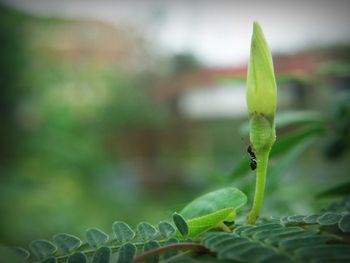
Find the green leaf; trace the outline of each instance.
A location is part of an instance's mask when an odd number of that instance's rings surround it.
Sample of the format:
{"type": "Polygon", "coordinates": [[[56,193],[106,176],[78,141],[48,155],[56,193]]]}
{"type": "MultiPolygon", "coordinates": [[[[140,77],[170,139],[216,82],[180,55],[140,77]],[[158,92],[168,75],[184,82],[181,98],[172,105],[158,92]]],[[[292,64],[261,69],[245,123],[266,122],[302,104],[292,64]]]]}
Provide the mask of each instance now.
{"type": "Polygon", "coordinates": [[[108,247],[100,247],[95,253],[93,257],[92,263],[109,263],[109,262],[111,255],[111,249],[108,247]]]}
{"type": "Polygon", "coordinates": [[[304,111],[287,111],[278,113],[276,117],[276,127],[280,128],[292,125],[305,123],[309,124],[318,123],[322,123],[324,122],[324,118],[322,114],[320,112],[307,110],[302,110],[304,111]]]}
{"type": "MultiPolygon", "coordinates": [[[[212,251],[217,253],[219,260],[232,260],[235,262],[250,262],[248,263],[257,262],[263,262],[267,263],[274,262],[287,262],[289,263],[293,261],[289,257],[285,255],[279,254],[276,250],[269,246],[265,246],[264,244],[245,237],[240,237],[236,235],[227,233],[219,232],[210,232],[203,235],[201,242],[203,245],[212,251]]],[[[259,227],[261,231],[265,228],[261,225],[259,227]]],[[[254,233],[246,233],[248,236],[254,233]]],[[[251,230],[247,228],[243,231],[251,230]]],[[[273,227],[271,224],[269,227],[273,227]]]]}
{"type": "Polygon", "coordinates": [[[322,259],[316,259],[311,261],[311,263],[349,263],[349,259],[347,258],[338,259],[330,258],[324,258],[322,259]]]}
{"type": "Polygon", "coordinates": [[[316,224],[318,223],[317,220],[322,214],[313,214],[308,216],[307,215],[304,219],[304,222],[307,224],[316,224]]]}
{"type": "MultiPolygon", "coordinates": [[[[164,259],[168,259],[176,255],[177,253],[178,255],[178,252],[174,250],[170,251],[169,251],[163,254],[162,253],[162,258],[164,259]]],[[[175,238],[171,238],[167,240],[164,244],[164,245],[177,244],[178,242],[179,241],[175,238]]]]}
{"type": "MultiPolygon", "coordinates": [[[[217,251],[215,248],[217,243],[224,242],[225,240],[229,240],[232,241],[232,235],[229,234],[224,232],[210,232],[207,234],[205,234],[201,236],[201,243],[206,247],[210,249],[210,250],[217,251]]],[[[248,241],[248,239],[243,239],[246,241],[248,241]]]]}
{"type": "Polygon", "coordinates": [[[323,226],[329,226],[334,225],[338,223],[342,217],[340,214],[336,213],[325,213],[324,215],[320,216],[317,220],[318,223],[323,226]]]}
{"type": "MultiPolygon", "coordinates": [[[[244,260],[246,262],[260,262],[264,259],[275,255],[276,253],[272,248],[268,247],[261,246],[257,245],[258,246],[253,246],[240,252],[239,255],[235,255],[234,259],[235,258],[240,258],[244,260]]],[[[228,254],[231,252],[227,251],[226,253],[226,257],[230,257],[228,254]]]]}
{"type": "Polygon", "coordinates": [[[182,236],[187,236],[189,231],[188,226],[185,220],[180,214],[174,213],[173,216],[173,220],[175,225],[182,236]]]}
{"type": "Polygon", "coordinates": [[[317,138],[316,136],[311,136],[296,145],[294,145],[288,152],[288,154],[284,155],[283,158],[279,159],[277,164],[271,168],[270,173],[269,171],[269,176],[274,177],[276,177],[288,170],[288,168],[292,166],[293,163],[301,156],[303,152],[313,144],[317,138]]]}
{"type": "Polygon", "coordinates": [[[47,259],[42,262],[43,263],[56,263],[57,261],[56,257],[51,257],[47,259]]]}
{"type": "Polygon", "coordinates": [[[264,230],[254,234],[253,237],[255,239],[259,240],[263,240],[267,238],[271,238],[273,236],[277,236],[282,234],[286,235],[285,234],[297,233],[303,231],[304,231],[304,229],[300,227],[286,227],[284,228],[280,228],[269,230],[264,230]]]}
{"type": "MultiPolygon", "coordinates": [[[[157,241],[153,240],[150,240],[152,241],[148,241],[145,245],[144,244],[143,251],[146,252],[150,250],[156,249],[156,248],[160,247],[159,243],[157,241]]],[[[152,257],[146,260],[145,262],[148,263],[157,263],[159,261],[159,257],[158,255],[153,257],[152,257]]]]}
{"type": "MultiPolygon", "coordinates": [[[[270,231],[272,230],[279,229],[283,228],[282,225],[274,223],[268,223],[270,224],[265,224],[256,226],[254,227],[248,228],[244,230],[239,231],[239,235],[243,237],[251,236],[262,231],[266,231],[266,230],[270,231]]],[[[237,234],[237,229],[236,232],[237,234]]]]}
{"type": "Polygon", "coordinates": [[[22,259],[26,260],[28,259],[30,255],[29,251],[26,250],[26,249],[19,247],[11,247],[10,249],[20,256],[22,259]]]}
{"type": "Polygon", "coordinates": [[[248,156],[246,156],[240,160],[234,167],[229,178],[230,179],[234,180],[239,178],[243,176],[248,173],[251,169],[250,170],[249,160],[248,156]]]}
{"type": "Polygon", "coordinates": [[[306,237],[314,236],[318,234],[319,232],[319,230],[318,229],[308,230],[303,230],[301,229],[297,230],[293,230],[287,229],[286,231],[272,236],[264,239],[264,243],[275,246],[282,240],[292,238],[298,238],[300,239],[306,237]]]}
{"type": "Polygon", "coordinates": [[[321,245],[309,247],[305,247],[297,249],[295,252],[296,255],[306,260],[320,258],[318,259],[330,258],[333,260],[341,258],[345,258],[349,260],[350,260],[350,245],[340,245],[336,244],[332,245],[328,244],[330,245],[321,245]]]}
{"type": "Polygon", "coordinates": [[[170,223],[163,221],[159,223],[158,226],[159,233],[165,238],[167,238],[174,235],[176,230],[175,229],[170,223]]]}
{"type": "Polygon", "coordinates": [[[53,236],[53,240],[56,245],[66,254],[68,254],[74,250],[80,247],[82,243],[80,239],[72,235],[67,234],[63,233],[61,233],[53,236]]]}
{"type": "Polygon", "coordinates": [[[23,263],[24,261],[24,260],[17,252],[12,249],[14,248],[7,247],[0,245],[0,262],[3,263],[23,263]]]}
{"type": "Polygon", "coordinates": [[[338,224],[340,230],[345,233],[350,233],[350,214],[345,214],[341,219],[338,224]]]}
{"type": "Polygon", "coordinates": [[[247,238],[238,237],[231,234],[226,233],[222,234],[214,234],[214,237],[202,241],[203,246],[204,245],[212,251],[220,253],[219,258],[225,259],[225,253],[230,250],[234,250],[242,248],[248,246],[246,245],[251,245],[256,246],[258,243],[254,241],[253,242],[247,238]]]}
{"type": "Polygon", "coordinates": [[[312,126],[310,127],[304,127],[295,131],[294,131],[282,136],[277,140],[272,148],[270,155],[272,157],[279,156],[279,155],[287,153],[298,144],[299,144],[311,137],[314,137],[315,135],[319,135],[322,130],[320,127],[316,126],[312,126]]]}
{"type": "Polygon", "coordinates": [[[289,225],[297,225],[303,223],[304,223],[304,221],[305,215],[295,215],[287,217],[288,226],[289,225]]]}
{"type": "Polygon", "coordinates": [[[67,263],[85,263],[87,262],[87,258],[86,255],[80,252],[78,252],[70,256],[69,257],[67,263]]]}
{"type": "Polygon", "coordinates": [[[233,221],[235,217],[235,210],[231,208],[226,208],[228,209],[223,209],[207,215],[191,219],[187,221],[188,229],[189,229],[188,234],[189,237],[195,237],[211,229],[218,227],[223,227],[223,222],[226,221],[233,221]]]}
{"type": "Polygon", "coordinates": [[[130,243],[125,243],[127,244],[122,245],[119,250],[119,254],[117,263],[131,263],[134,258],[136,254],[136,246],[130,243]]]}
{"type": "Polygon", "coordinates": [[[240,226],[237,226],[239,227],[235,228],[234,232],[238,235],[239,235],[244,231],[246,230],[255,228],[255,226],[251,225],[244,225],[240,226]]]}
{"type": "Polygon", "coordinates": [[[230,208],[237,209],[241,207],[246,203],[247,199],[246,195],[242,192],[236,188],[232,187],[227,187],[211,192],[199,197],[187,205],[180,213],[183,217],[187,220],[206,215],[223,209],[230,208]]]}
{"type": "MultiPolygon", "coordinates": [[[[343,241],[343,237],[319,232],[318,228],[310,228],[304,229],[300,227],[285,227],[279,224],[273,223],[262,223],[254,226],[245,225],[236,228],[235,233],[213,232],[208,232],[200,236],[200,243],[211,251],[217,253],[217,260],[228,260],[236,262],[259,263],[282,262],[286,263],[299,262],[319,262],[315,260],[326,259],[329,261],[319,261],[322,262],[338,262],[339,259],[343,260],[345,259],[350,260],[350,245],[346,244],[338,244],[343,241]]],[[[299,221],[303,217],[295,218],[291,221],[295,220],[299,221]]]]}
{"type": "Polygon", "coordinates": [[[107,234],[100,230],[96,228],[91,228],[86,231],[86,237],[87,241],[91,247],[96,248],[104,244],[108,241],[109,238],[107,234]]]}
{"type": "Polygon", "coordinates": [[[350,182],[346,182],[328,189],[318,194],[319,195],[315,196],[319,198],[324,197],[343,196],[350,195],[350,182]]]}
{"type": "Polygon", "coordinates": [[[296,262],[293,260],[285,254],[276,254],[267,257],[260,261],[258,262],[261,263],[276,263],[274,262],[283,263],[291,263],[296,262]]]}
{"type": "Polygon", "coordinates": [[[125,223],[120,221],[115,221],[117,222],[114,222],[112,227],[116,240],[117,240],[122,243],[124,243],[132,240],[135,236],[135,234],[133,230],[125,223]]]}
{"type": "Polygon", "coordinates": [[[147,241],[156,237],[157,235],[157,231],[153,226],[146,222],[140,222],[142,223],[138,224],[137,229],[138,234],[143,241],[147,241]]]}
{"type": "Polygon", "coordinates": [[[210,240],[208,243],[208,248],[209,246],[211,250],[216,251],[220,251],[227,247],[232,245],[233,244],[237,245],[239,243],[244,243],[248,242],[248,239],[242,238],[236,239],[234,243],[231,235],[225,235],[227,236],[222,236],[218,238],[210,240]]]}
{"type": "Polygon", "coordinates": [[[55,245],[50,242],[46,240],[34,240],[36,241],[32,241],[29,246],[30,250],[34,255],[37,259],[41,260],[46,258],[50,256],[54,253],[55,253],[57,249],[55,245]]]}
{"type": "Polygon", "coordinates": [[[301,237],[294,237],[289,239],[281,240],[279,243],[279,247],[288,251],[293,250],[304,247],[320,245],[320,244],[324,244],[329,241],[331,240],[335,240],[340,239],[336,236],[330,235],[318,235],[316,236],[312,236],[300,238],[301,237]]]}
{"type": "Polygon", "coordinates": [[[218,256],[219,259],[232,260],[241,261],[245,261],[246,256],[244,252],[254,248],[258,248],[262,246],[257,243],[256,243],[248,241],[246,242],[235,243],[232,245],[228,246],[221,251],[219,251],[218,256]]]}

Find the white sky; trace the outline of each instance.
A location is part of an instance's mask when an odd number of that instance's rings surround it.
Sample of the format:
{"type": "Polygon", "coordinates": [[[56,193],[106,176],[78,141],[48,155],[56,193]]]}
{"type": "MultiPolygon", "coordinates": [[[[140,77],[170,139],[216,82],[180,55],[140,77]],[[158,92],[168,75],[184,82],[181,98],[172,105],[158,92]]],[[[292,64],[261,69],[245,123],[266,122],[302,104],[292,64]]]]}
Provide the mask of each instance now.
{"type": "Polygon", "coordinates": [[[246,1],[224,0],[95,0],[2,0],[8,3],[35,14],[41,14],[47,16],[56,15],[60,16],[97,18],[118,25],[129,24],[137,27],[152,41],[161,52],[169,52],[174,53],[186,51],[193,52],[200,59],[207,64],[221,66],[236,64],[245,60],[249,54],[250,40],[253,20],[259,21],[263,28],[271,48],[274,52],[289,51],[300,49],[306,46],[327,44],[341,42],[350,42],[350,1],[346,0],[275,0],[271,1],[265,0],[246,1]]]}

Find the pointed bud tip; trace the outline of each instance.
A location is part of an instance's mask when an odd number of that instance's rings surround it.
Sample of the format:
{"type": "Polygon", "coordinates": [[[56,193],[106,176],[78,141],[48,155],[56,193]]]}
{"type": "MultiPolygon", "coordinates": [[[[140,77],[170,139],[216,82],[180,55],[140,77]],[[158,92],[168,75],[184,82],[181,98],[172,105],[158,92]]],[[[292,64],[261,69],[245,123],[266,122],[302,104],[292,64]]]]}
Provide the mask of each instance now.
{"type": "Polygon", "coordinates": [[[253,33],[251,43],[251,51],[247,76],[247,97],[248,111],[249,115],[253,114],[254,112],[261,113],[267,116],[273,117],[275,115],[277,95],[273,64],[270,48],[269,47],[260,24],[256,21],[253,22],[253,33]]]}
{"type": "Polygon", "coordinates": [[[254,30],[261,29],[261,27],[258,21],[254,21],[253,24],[253,33],[254,31],[254,30]]]}
{"type": "Polygon", "coordinates": [[[260,22],[254,21],[253,24],[253,36],[252,34],[253,41],[257,41],[257,38],[262,38],[266,43],[266,40],[262,29],[259,23],[260,22]]]}

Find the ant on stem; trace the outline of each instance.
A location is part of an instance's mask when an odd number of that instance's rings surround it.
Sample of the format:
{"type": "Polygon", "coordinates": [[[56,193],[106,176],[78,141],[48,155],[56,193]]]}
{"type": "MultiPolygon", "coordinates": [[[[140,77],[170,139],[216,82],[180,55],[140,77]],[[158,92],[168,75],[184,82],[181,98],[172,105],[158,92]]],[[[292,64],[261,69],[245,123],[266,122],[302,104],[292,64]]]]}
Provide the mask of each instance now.
{"type": "Polygon", "coordinates": [[[250,160],[250,164],[251,170],[253,170],[254,171],[257,167],[256,155],[254,150],[253,149],[251,145],[249,145],[247,149],[247,151],[249,154],[251,158],[250,160]]]}
{"type": "Polygon", "coordinates": [[[255,151],[250,142],[248,143],[247,141],[242,138],[240,139],[244,142],[245,141],[245,144],[248,145],[247,150],[248,154],[249,152],[250,158],[250,164],[249,162],[251,170],[254,171],[257,167],[256,155],[255,151]]]}

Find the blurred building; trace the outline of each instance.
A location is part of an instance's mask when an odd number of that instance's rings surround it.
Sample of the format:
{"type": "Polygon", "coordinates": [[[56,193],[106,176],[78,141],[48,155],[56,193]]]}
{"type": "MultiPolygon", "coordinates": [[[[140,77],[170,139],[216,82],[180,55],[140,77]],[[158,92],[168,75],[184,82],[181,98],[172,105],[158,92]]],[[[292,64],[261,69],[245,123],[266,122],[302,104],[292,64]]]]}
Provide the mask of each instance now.
{"type": "Polygon", "coordinates": [[[84,19],[55,19],[57,18],[47,19],[32,18],[25,26],[24,30],[29,47],[35,52],[39,52],[48,59],[57,63],[63,63],[77,66],[87,64],[92,64],[97,67],[116,67],[120,70],[136,72],[151,66],[152,58],[148,54],[143,38],[135,28],[129,27],[117,27],[101,21],[84,19]]]}
{"type": "MultiPolygon", "coordinates": [[[[188,72],[175,79],[172,78],[160,81],[156,87],[154,94],[158,99],[168,101],[172,104],[176,104],[175,111],[184,117],[192,119],[239,118],[246,115],[245,94],[245,81],[247,69],[246,63],[239,66],[220,68],[206,68],[188,72]]],[[[349,68],[350,60],[350,51],[348,47],[332,47],[323,49],[307,50],[293,54],[278,54],[274,56],[274,64],[279,90],[279,109],[298,108],[309,108],[311,105],[315,106],[314,102],[315,87],[324,83],[328,83],[332,82],[330,89],[336,90],[350,87],[345,87],[348,82],[350,74],[349,68]]]]}

